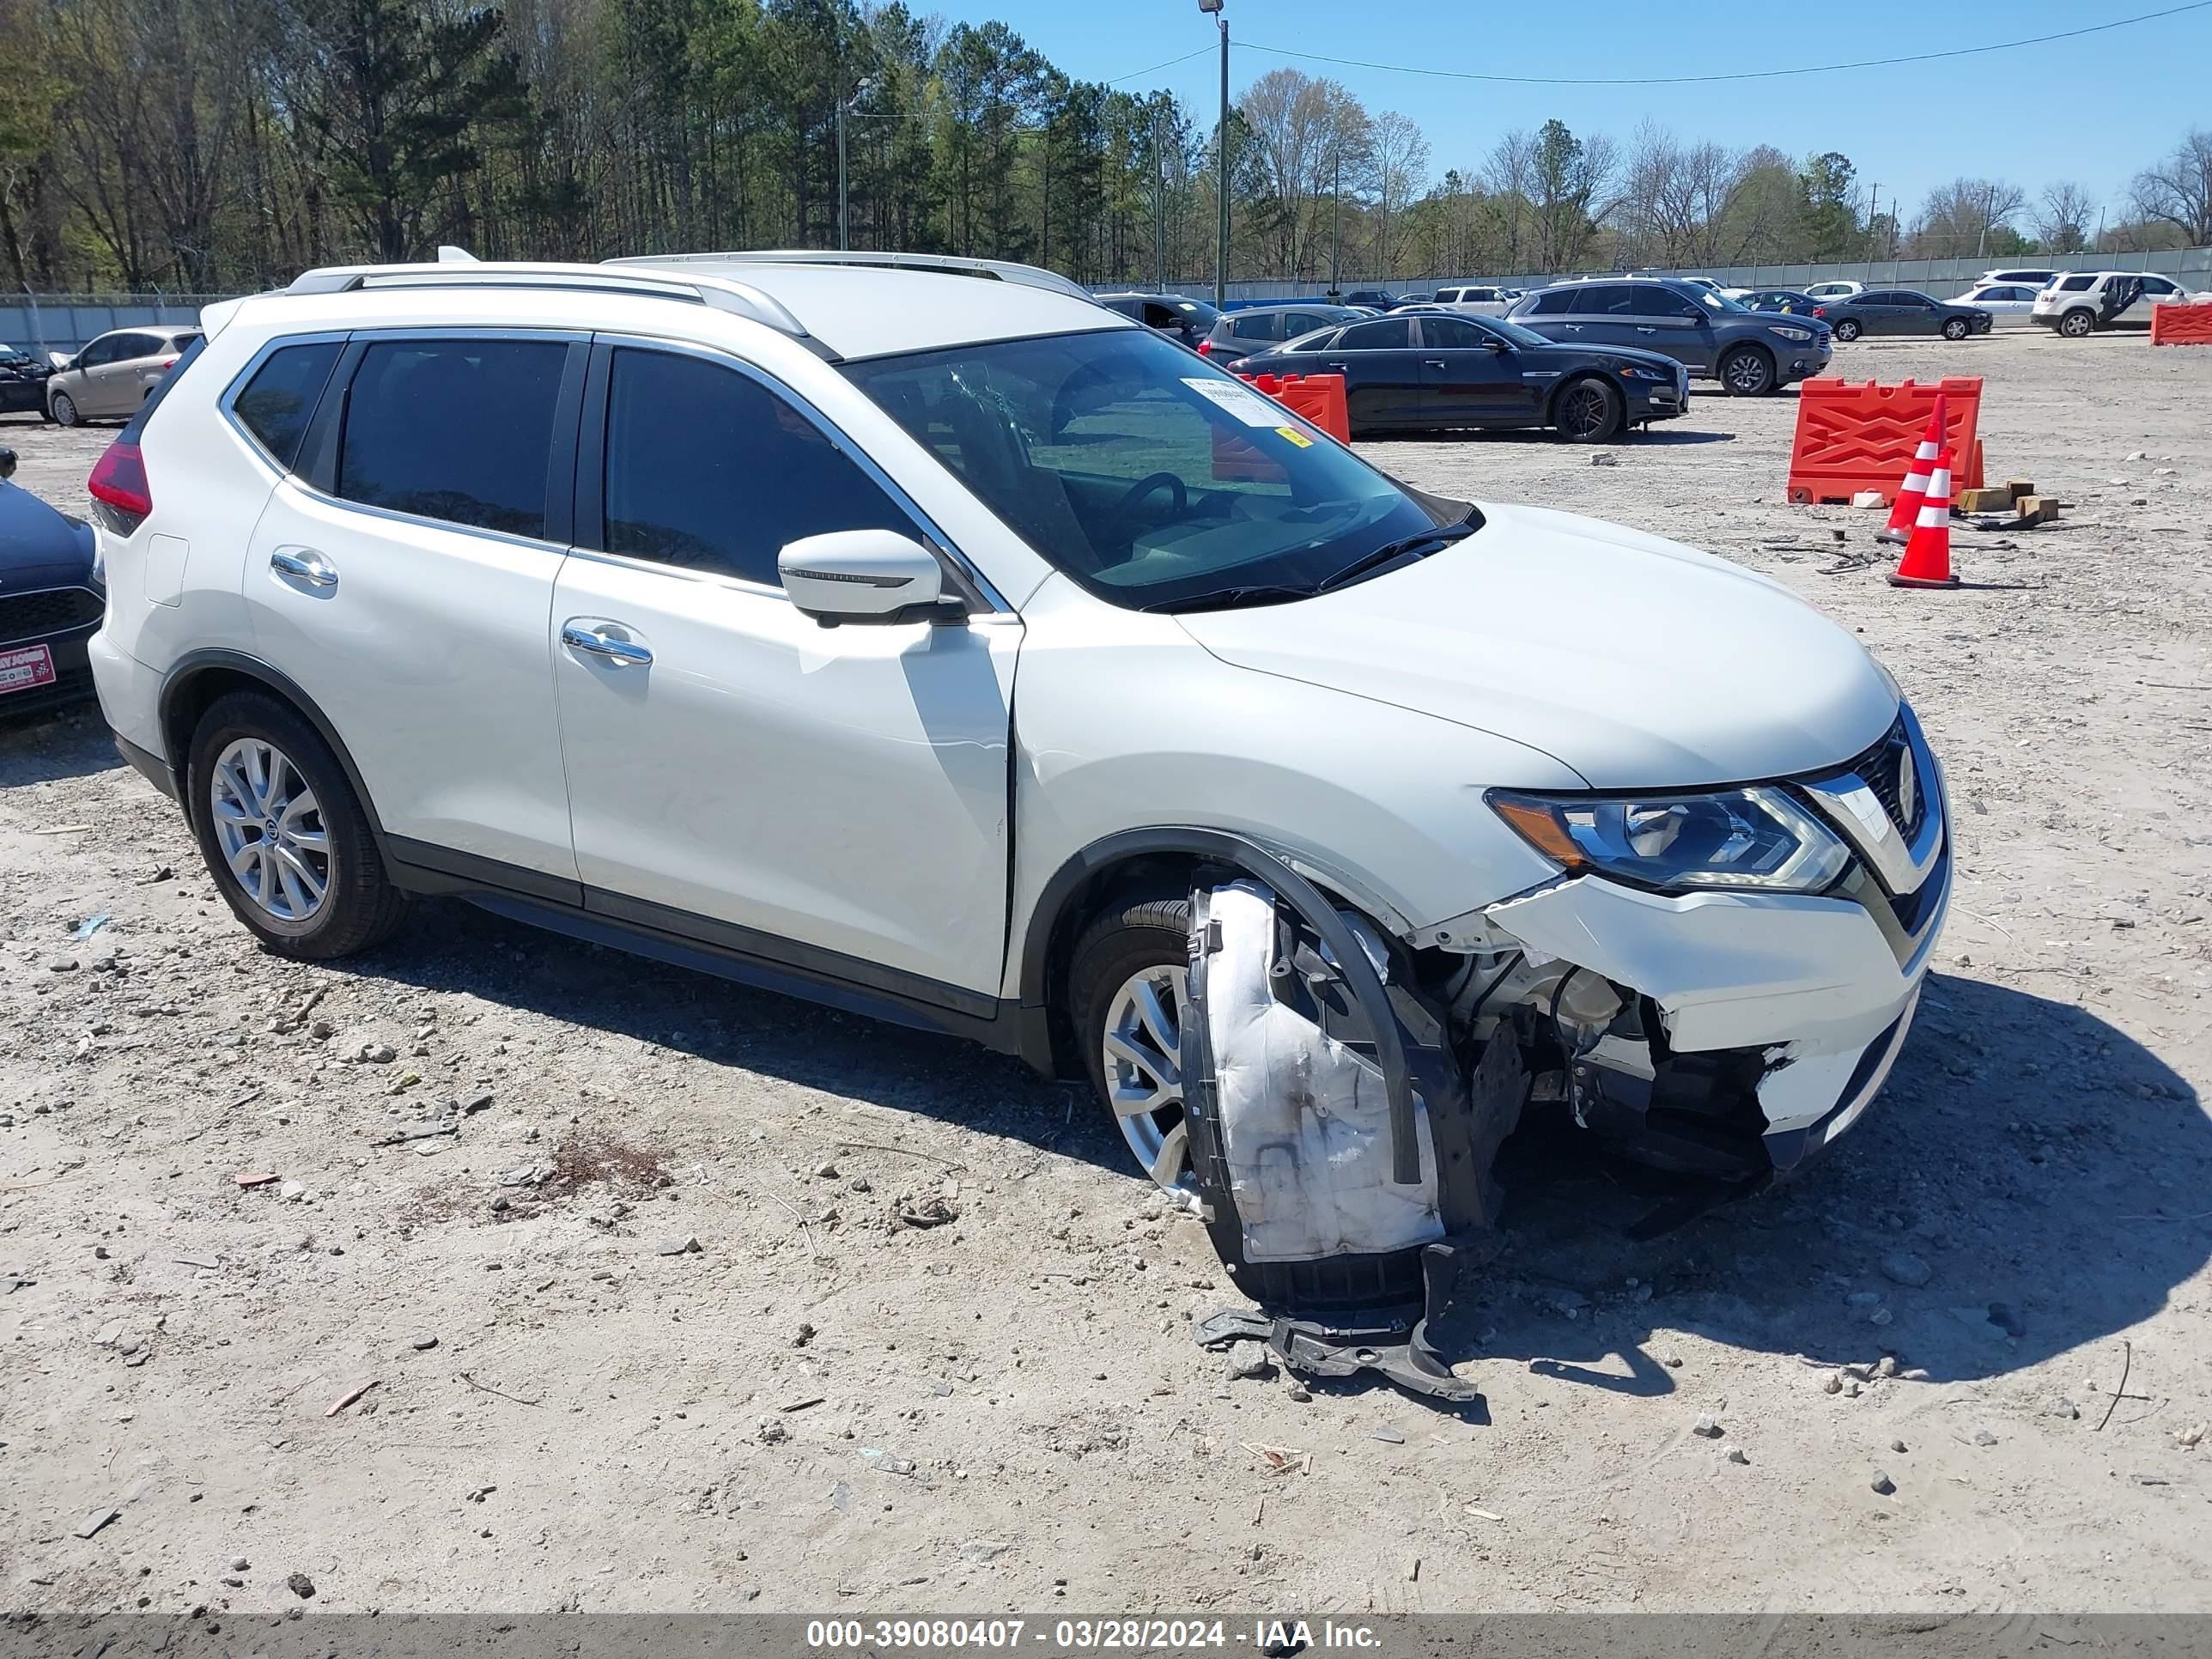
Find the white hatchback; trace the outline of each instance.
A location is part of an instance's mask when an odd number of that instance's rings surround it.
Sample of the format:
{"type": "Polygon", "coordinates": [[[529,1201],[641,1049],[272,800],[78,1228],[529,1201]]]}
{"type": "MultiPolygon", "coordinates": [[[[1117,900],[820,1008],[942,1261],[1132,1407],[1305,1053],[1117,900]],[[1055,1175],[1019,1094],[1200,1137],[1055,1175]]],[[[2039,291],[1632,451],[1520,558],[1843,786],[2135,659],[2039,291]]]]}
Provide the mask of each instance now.
{"type": "MultiPolygon", "coordinates": [[[[1451,1127],[1453,1070],[1493,1053],[1577,1122],[1634,1156],[1741,1183],[1791,1168],[1865,1109],[1905,1040],[1952,880],[1942,776],[1910,708],[1856,640],[1778,584],[1678,542],[1553,511],[1443,499],[1403,487],[1277,403],[1046,272],[969,260],[750,253],[586,266],[472,264],[335,269],[205,312],[205,337],[93,474],[109,604],[91,650],[102,707],[125,756],[184,806],[217,885],[243,926],[279,955],[325,960],[388,940],[417,895],[447,894],[564,933],[984,1042],[1091,1085],[1142,1167],[1170,1187],[1191,1180],[1185,1084],[1194,898],[1231,876],[1331,908],[1291,981],[1349,974],[1371,1032],[1421,1008],[1443,1055],[1419,1083],[1435,1133],[1451,1127]]],[[[1379,1037],[1369,1060],[1403,1098],[1401,1048],[1379,1037]]]]}

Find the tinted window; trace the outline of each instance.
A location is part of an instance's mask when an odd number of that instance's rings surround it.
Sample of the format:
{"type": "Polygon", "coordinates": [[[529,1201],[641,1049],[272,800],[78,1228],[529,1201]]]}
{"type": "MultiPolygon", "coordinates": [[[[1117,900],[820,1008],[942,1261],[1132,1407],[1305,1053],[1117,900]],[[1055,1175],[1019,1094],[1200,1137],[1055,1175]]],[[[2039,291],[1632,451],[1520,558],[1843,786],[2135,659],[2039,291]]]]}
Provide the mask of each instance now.
{"type": "Polygon", "coordinates": [[[102,365],[116,360],[116,349],[122,337],[105,337],[88,343],[77,356],[76,363],[79,368],[90,368],[102,365]]]}
{"type": "Polygon", "coordinates": [[[1231,323],[1231,332],[1240,338],[1259,340],[1276,340],[1283,337],[1282,328],[1284,319],[1280,314],[1247,314],[1234,316],[1231,323]]]}
{"type": "Polygon", "coordinates": [[[1285,317],[1283,338],[1296,339],[1309,332],[1330,327],[1340,319],[1328,315],[1319,313],[1299,313],[1285,317]]]}
{"type": "Polygon", "coordinates": [[[1101,297],[1099,303],[1123,315],[1133,318],[1140,318],[1142,313],[1142,302],[1133,297],[1101,297]]]}
{"type": "Polygon", "coordinates": [[[2170,294],[2177,291],[2173,284],[2156,276],[2145,276],[2142,280],[2145,291],[2154,294],[2170,294]]]}
{"type": "Polygon", "coordinates": [[[2093,276],[2073,276],[2066,278],[2058,285],[2062,291],[2080,292],[2088,290],[2094,280],[2093,276]]]}
{"type": "Polygon", "coordinates": [[[1639,316],[1681,317],[1696,314],[1697,304],[1659,284],[1637,284],[1629,293],[1633,313],[1639,316]]]}
{"type": "Polygon", "coordinates": [[[1378,319],[1347,329],[1337,342],[1338,348],[1345,350],[1407,348],[1411,343],[1409,319],[1403,317],[1378,319]]]}
{"type": "Polygon", "coordinates": [[[329,342],[284,347],[271,354],[232,403],[234,413],[281,468],[291,470],[323,388],[343,347],[339,342],[329,342]]]}
{"type": "Polygon", "coordinates": [[[1528,307],[1526,314],[1549,316],[1566,313],[1574,306],[1577,296],[1575,290],[1563,289],[1552,290],[1538,295],[1528,307]]]}
{"type": "Polygon", "coordinates": [[[1481,349],[1493,337],[1465,318],[1427,314],[1421,319],[1422,339],[1427,346],[1449,349],[1481,349]]]}
{"type": "Polygon", "coordinates": [[[613,354],[607,417],[604,547],[609,551],[778,587],[777,556],[787,542],[830,532],[873,527],[918,534],[911,519],[810,419],[749,376],[696,357],[626,348],[613,354]]]}
{"type": "Polygon", "coordinates": [[[164,348],[160,336],[142,333],[131,333],[115,337],[112,339],[110,361],[121,362],[155,355],[164,348]]]}
{"type": "Polygon", "coordinates": [[[1584,290],[1574,309],[1578,313],[1624,318],[1634,313],[1638,307],[1637,295],[1641,285],[1598,285],[1584,290]]]}
{"type": "Polygon", "coordinates": [[[1936,302],[1926,295],[1913,292],[1903,292],[1894,296],[1894,302],[1903,307],[1912,308],[1935,308],[1936,302]]]}
{"type": "Polygon", "coordinates": [[[568,347],[562,343],[510,340],[418,340],[374,343],[365,352],[349,392],[335,493],[347,500],[455,523],[527,536],[543,536],[554,407],[568,347]]]}

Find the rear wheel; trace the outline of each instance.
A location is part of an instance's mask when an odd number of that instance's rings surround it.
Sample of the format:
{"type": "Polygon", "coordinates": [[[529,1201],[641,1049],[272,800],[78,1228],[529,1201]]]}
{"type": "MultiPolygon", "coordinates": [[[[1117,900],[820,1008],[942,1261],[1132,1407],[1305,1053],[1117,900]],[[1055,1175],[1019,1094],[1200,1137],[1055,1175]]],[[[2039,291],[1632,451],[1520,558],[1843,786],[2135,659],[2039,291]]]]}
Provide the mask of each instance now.
{"type": "Polygon", "coordinates": [[[1595,444],[1608,441],[1620,432],[1625,412],[1625,401],[1616,388],[1592,375],[1570,382],[1559,393],[1553,411],[1554,425],[1561,438],[1571,442],[1595,444]]]}
{"type": "Polygon", "coordinates": [[[384,870],[365,811],[328,744],[295,709],[264,694],[240,691],[220,697],[203,715],[191,741],[186,783],[188,808],[203,856],[226,901],[241,922],[273,951],[298,960],[327,960],[359,951],[386,939],[404,921],[407,902],[384,870]]]}
{"type": "Polygon", "coordinates": [[[1857,340],[1863,331],[1862,325],[1857,320],[1847,317],[1838,320],[1833,328],[1834,337],[1838,341],[1848,342],[1857,340]]]}
{"type": "Polygon", "coordinates": [[[2059,331],[2063,336],[2077,338],[2087,337],[2094,331],[2096,326],[2096,319],[2094,313],[2085,309],[2078,309],[2066,313],[2059,324],[2059,331]]]}
{"type": "Polygon", "coordinates": [[[1942,332],[1946,340],[1959,341],[1966,338],[1970,331],[1966,319],[1954,318],[1947,320],[1942,324],[1942,332]]]}
{"type": "Polygon", "coordinates": [[[1164,1189],[1193,1191],[1187,1128],[1184,1123],[1181,1041],[1186,1015],[1190,907],[1187,896],[1124,901],[1091,923],[1074,947],[1069,977],[1069,1008],[1095,1091],[1118,1127],[1135,1164],[1164,1189]]]}
{"type": "Polygon", "coordinates": [[[66,428],[73,428],[82,424],[82,417],[74,402],[66,392],[57,392],[50,401],[50,417],[57,423],[66,428]]]}
{"type": "Polygon", "coordinates": [[[1754,347],[1740,347],[1723,356],[1718,366],[1719,379],[1729,394],[1744,397],[1763,395],[1774,390],[1778,382],[1773,362],[1764,350],[1754,347]]]}

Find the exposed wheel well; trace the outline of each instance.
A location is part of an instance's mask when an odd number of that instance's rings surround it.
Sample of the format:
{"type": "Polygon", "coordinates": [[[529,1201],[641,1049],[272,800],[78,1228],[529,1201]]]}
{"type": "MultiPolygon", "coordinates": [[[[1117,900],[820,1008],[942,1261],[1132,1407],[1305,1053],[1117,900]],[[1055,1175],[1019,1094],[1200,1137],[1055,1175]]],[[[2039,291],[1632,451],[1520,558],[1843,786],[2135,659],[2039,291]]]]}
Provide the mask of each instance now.
{"type": "Polygon", "coordinates": [[[1115,859],[1085,874],[1058,901],[1047,930],[1042,960],[1024,964],[1024,981],[1036,984],[1047,1011],[1052,1076],[1075,1080],[1086,1076],[1085,1062],[1077,1045],[1068,1005],[1069,977],[1074,945],[1091,921],[1112,906],[1147,897],[1182,896],[1188,890],[1191,875],[1202,860],[1196,854],[1149,850],[1115,859]]]}

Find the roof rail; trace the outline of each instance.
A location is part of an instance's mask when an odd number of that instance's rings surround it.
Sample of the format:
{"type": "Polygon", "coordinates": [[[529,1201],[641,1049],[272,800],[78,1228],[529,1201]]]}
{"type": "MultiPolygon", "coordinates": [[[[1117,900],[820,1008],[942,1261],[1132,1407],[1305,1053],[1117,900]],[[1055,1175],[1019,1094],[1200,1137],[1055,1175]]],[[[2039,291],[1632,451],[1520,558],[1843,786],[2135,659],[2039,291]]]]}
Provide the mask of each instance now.
{"type": "Polygon", "coordinates": [[[865,267],[970,276],[1054,291],[1088,301],[1094,299],[1090,290],[1060,273],[1023,264],[968,257],[883,251],[769,250],[626,256],[605,262],[612,266],[679,267],[702,264],[818,264],[865,267]]]}
{"type": "Polygon", "coordinates": [[[756,321],[794,338],[809,339],[808,331],[785,306],[752,285],[704,272],[687,274],[611,270],[604,265],[462,260],[436,263],[316,268],[303,273],[283,291],[293,294],[331,294],[372,289],[490,288],[584,290],[701,304],[756,321]]]}

